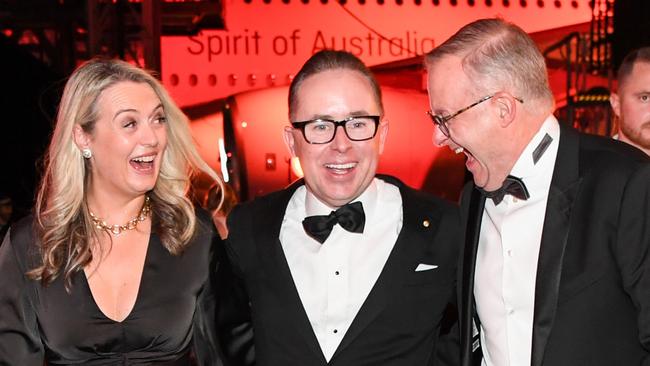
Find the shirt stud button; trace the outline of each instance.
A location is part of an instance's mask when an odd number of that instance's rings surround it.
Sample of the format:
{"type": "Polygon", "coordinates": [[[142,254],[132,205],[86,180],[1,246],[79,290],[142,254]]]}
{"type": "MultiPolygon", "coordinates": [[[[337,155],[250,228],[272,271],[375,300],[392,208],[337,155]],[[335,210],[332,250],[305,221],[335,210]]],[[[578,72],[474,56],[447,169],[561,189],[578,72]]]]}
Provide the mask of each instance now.
{"type": "Polygon", "coordinates": [[[429,220],[425,220],[422,222],[422,226],[426,228],[428,228],[430,226],[430,222],[429,220]]]}

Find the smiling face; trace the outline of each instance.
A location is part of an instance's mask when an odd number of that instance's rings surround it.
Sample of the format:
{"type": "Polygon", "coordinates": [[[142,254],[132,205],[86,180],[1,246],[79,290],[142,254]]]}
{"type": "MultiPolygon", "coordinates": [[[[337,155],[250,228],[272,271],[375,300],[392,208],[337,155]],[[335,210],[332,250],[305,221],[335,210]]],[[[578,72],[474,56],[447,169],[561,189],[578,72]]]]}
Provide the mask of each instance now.
{"type": "MultiPolygon", "coordinates": [[[[499,144],[506,143],[501,135],[501,130],[498,121],[494,119],[494,111],[492,107],[495,98],[491,98],[460,114],[447,122],[450,137],[445,136],[438,127],[434,129],[433,143],[438,146],[446,146],[457,153],[463,153],[467,156],[466,165],[467,169],[472,173],[475,184],[488,191],[496,190],[501,186],[508,173],[508,163],[500,151],[499,144]]],[[[461,59],[456,56],[447,56],[438,60],[433,64],[428,66],[428,90],[430,105],[432,113],[447,116],[476,102],[486,95],[475,95],[476,85],[471,82],[462,68],[461,59]]]]}
{"type": "Polygon", "coordinates": [[[75,141],[80,148],[89,148],[93,153],[90,159],[91,175],[89,190],[109,194],[115,197],[133,198],[149,191],[154,187],[158,176],[161,162],[167,143],[167,129],[163,107],[159,98],[149,84],[124,81],[110,86],[102,92],[97,100],[98,119],[90,133],[84,133],[79,125],[75,129],[75,141]]]}
{"type": "Polygon", "coordinates": [[[644,62],[636,62],[633,67],[631,73],[625,79],[623,84],[619,86],[619,90],[617,94],[612,94],[611,101],[614,112],[619,119],[620,128],[619,135],[619,139],[643,149],[646,153],[650,154],[650,63],[644,62]]]}
{"type": "MultiPolygon", "coordinates": [[[[285,128],[284,139],[293,156],[298,157],[303,170],[306,187],[322,202],[333,208],[339,207],[353,200],[363,193],[374,178],[379,158],[383,149],[389,122],[382,120],[374,139],[363,141],[350,141],[341,127],[337,129],[334,140],[326,144],[308,144],[300,130],[289,127],[285,128]]],[[[368,79],[359,72],[346,69],[334,69],[321,72],[308,77],[303,81],[298,90],[296,108],[292,114],[296,121],[305,121],[320,118],[335,120],[342,120],[348,117],[358,115],[381,115],[381,109],[368,79]]]]}

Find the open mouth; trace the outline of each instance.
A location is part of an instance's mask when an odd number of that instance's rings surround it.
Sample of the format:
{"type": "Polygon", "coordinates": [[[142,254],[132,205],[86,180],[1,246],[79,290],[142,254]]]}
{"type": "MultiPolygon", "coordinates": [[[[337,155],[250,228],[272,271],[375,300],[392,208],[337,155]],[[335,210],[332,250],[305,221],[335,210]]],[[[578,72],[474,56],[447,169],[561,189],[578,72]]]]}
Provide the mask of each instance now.
{"type": "Polygon", "coordinates": [[[135,169],[139,171],[143,171],[144,172],[153,170],[156,154],[151,155],[143,156],[142,156],[134,158],[130,160],[130,165],[135,169]]]}
{"type": "Polygon", "coordinates": [[[466,151],[464,151],[465,157],[466,155],[466,160],[465,164],[469,171],[470,169],[475,164],[476,160],[472,154],[466,151]]]}
{"type": "Polygon", "coordinates": [[[324,164],[325,168],[335,174],[346,174],[353,170],[356,166],[358,164],[355,162],[350,162],[352,163],[334,164],[335,163],[324,164]]]}

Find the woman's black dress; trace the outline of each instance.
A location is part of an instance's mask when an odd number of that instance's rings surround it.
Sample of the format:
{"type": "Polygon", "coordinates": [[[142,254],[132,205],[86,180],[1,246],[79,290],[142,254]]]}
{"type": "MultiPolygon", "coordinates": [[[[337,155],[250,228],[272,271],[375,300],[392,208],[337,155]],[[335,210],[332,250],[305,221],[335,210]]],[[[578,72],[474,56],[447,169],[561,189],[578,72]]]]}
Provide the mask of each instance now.
{"type": "Polygon", "coordinates": [[[0,365],[43,365],[44,360],[49,365],[190,365],[190,349],[194,351],[200,365],[218,365],[214,314],[215,304],[211,280],[212,270],[216,265],[215,246],[221,245],[213,225],[205,212],[198,212],[197,235],[181,256],[171,255],[163,246],[158,236],[151,234],[139,289],[133,310],[122,322],[113,321],[105,316],[95,302],[83,271],[76,273],[73,277],[71,293],[65,292],[62,275],[47,287],[27,278],[25,273],[35,267],[39,258],[33,238],[32,218],[27,218],[13,226],[0,249],[0,365]]]}

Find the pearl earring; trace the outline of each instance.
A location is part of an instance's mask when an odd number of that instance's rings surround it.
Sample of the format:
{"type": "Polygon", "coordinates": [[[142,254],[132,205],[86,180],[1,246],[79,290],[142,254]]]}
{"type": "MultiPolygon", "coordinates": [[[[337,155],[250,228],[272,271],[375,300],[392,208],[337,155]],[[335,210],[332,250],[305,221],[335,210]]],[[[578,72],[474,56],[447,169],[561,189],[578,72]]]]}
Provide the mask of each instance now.
{"type": "Polygon", "coordinates": [[[92,153],[90,149],[86,148],[85,148],[83,149],[82,150],[82,156],[87,159],[90,159],[92,157],[92,153]]]}

